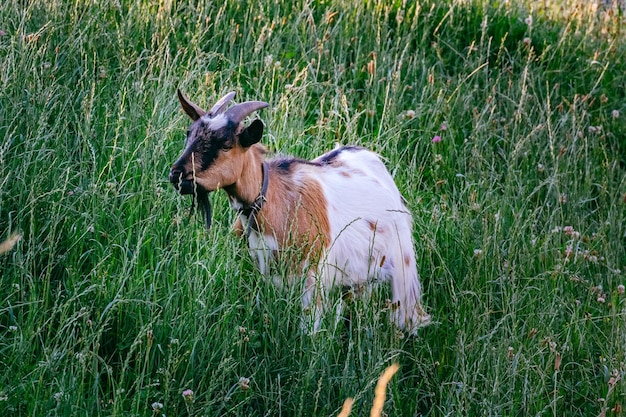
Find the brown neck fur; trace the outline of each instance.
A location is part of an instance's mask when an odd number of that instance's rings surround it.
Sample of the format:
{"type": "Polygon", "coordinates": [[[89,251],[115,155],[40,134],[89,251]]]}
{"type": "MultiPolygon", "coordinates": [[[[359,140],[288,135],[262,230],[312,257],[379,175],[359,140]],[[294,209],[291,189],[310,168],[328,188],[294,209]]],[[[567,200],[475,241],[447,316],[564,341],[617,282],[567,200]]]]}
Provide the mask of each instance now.
{"type": "Polygon", "coordinates": [[[267,152],[265,147],[259,144],[254,144],[246,151],[242,155],[243,160],[241,176],[236,183],[224,188],[230,197],[234,198],[246,205],[251,205],[259,195],[263,181],[262,172],[262,163],[267,152]]]}
{"type": "MultiPolygon", "coordinates": [[[[298,248],[299,260],[292,260],[294,265],[298,265],[305,257],[310,260],[319,259],[322,250],[330,244],[330,227],[325,200],[321,186],[315,179],[309,178],[295,183],[291,175],[276,171],[270,160],[268,171],[269,179],[265,202],[256,217],[257,222],[261,233],[275,238],[281,250],[290,247],[298,248]]],[[[240,179],[234,185],[224,188],[230,197],[236,199],[244,204],[251,205],[259,195],[263,180],[262,165],[267,148],[259,144],[255,144],[243,154],[244,160],[240,179]]],[[[240,220],[235,230],[243,231],[240,220]]]]}

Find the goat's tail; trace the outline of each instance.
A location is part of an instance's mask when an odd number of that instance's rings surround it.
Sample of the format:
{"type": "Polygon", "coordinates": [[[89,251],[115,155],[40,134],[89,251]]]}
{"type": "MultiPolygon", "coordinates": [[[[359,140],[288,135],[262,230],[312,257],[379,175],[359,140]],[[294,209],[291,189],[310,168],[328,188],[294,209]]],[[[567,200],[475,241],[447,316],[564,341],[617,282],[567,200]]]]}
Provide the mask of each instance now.
{"type": "Polygon", "coordinates": [[[422,290],[416,266],[415,254],[411,251],[402,253],[398,259],[401,260],[401,265],[397,265],[391,281],[393,296],[394,309],[393,314],[393,320],[398,327],[416,335],[418,328],[428,325],[431,321],[431,317],[425,310],[422,304],[421,299],[422,290]]]}

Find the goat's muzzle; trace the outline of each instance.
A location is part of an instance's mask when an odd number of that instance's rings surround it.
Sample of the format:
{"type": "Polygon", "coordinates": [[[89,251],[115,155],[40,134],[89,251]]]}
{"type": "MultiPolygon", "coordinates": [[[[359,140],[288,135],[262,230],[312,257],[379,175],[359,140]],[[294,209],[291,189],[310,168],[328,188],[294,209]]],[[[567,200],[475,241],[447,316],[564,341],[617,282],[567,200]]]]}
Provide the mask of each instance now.
{"type": "Polygon", "coordinates": [[[188,194],[193,194],[194,192],[195,185],[193,180],[185,179],[185,176],[183,175],[183,171],[173,167],[170,172],[169,177],[169,181],[171,182],[175,189],[179,191],[179,193],[183,195],[188,194]]]}
{"type": "Polygon", "coordinates": [[[209,229],[211,225],[211,208],[210,201],[208,197],[208,192],[201,187],[197,185],[193,179],[186,179],[183,171],[173,166],[169,175],[169,180],[177,191],[182,195],[191,194],[192,196],[192,213],[195,205],[197,205],[197,210],[204,212],[204,215],[207,229],[209,229]]]}

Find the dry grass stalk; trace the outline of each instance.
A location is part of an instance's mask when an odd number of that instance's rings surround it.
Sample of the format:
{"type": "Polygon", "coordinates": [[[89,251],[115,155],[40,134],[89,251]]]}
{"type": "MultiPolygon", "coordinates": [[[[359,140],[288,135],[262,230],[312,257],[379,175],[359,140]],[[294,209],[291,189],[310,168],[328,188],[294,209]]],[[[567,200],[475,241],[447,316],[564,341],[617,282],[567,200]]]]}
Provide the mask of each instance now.
{"type": "Polygon", "coordinates": [[[20,234],[14,233],[8,239],[1,243],[0,244],[0,254],[3,254],[10,251],[21,238],[22,237],[20,234]]]}
{"type": "Polygon", "coordinates": [[[351,411],[353,402],[354,402],[353,398],[347,398],[344,402],[342,409],[338,417],[348,417],[351,411]]]}
{"type": "MultiPolygon", "coordinates": [[[[382,412],[386,396],[386,387],[388,383],[399,368],[399,364],[392,364],[391,366],[387,367],[379,379],[375,391],[375,396],[373,405],[370,414],[371,417],[380,417],[382,412]]],[[[353,398],[347,398],[344,402],[342,409],[338,417],[348,417],[351,411],[354,400],[353,398]]]]}
{"type": "Polygon", "coordinates": [[[371,417],[380,417],[382,412],[386,396],[386,387],[388,383],[399,368],[398,364],[394,363],[385,370],[379,379],[375,391],[375,396],[373,405],[370,414],[371,417]]]}

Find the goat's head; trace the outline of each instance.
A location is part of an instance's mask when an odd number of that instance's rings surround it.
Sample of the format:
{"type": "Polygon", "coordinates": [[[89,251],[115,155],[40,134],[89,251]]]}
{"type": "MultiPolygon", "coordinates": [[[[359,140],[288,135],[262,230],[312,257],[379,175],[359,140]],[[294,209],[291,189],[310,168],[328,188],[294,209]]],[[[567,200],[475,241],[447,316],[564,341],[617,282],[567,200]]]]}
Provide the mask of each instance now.
{"type": "Polygon", "coordinates": [[[247,149],[261,139],[264,126],[260,120],[255,120],[247,127],[242,126],[243,119],[254,111],[267,107],[268,103],[257,101],[244,102],[225,109],[236,93],[230,92],[220,99],[209,111],[205,111],[190,101],[178,89],[178,97],[184,111],[193,121],[187,133],[187,141],[183,153],[171,167],[169,180],[181,194],[192,194],[197,196],[199,205],[202,205],[206,212],[207,227],[210,227],[210,208],[207,193],[235,184],[241,175],[243,167],[243,156],[247,149]]]}

